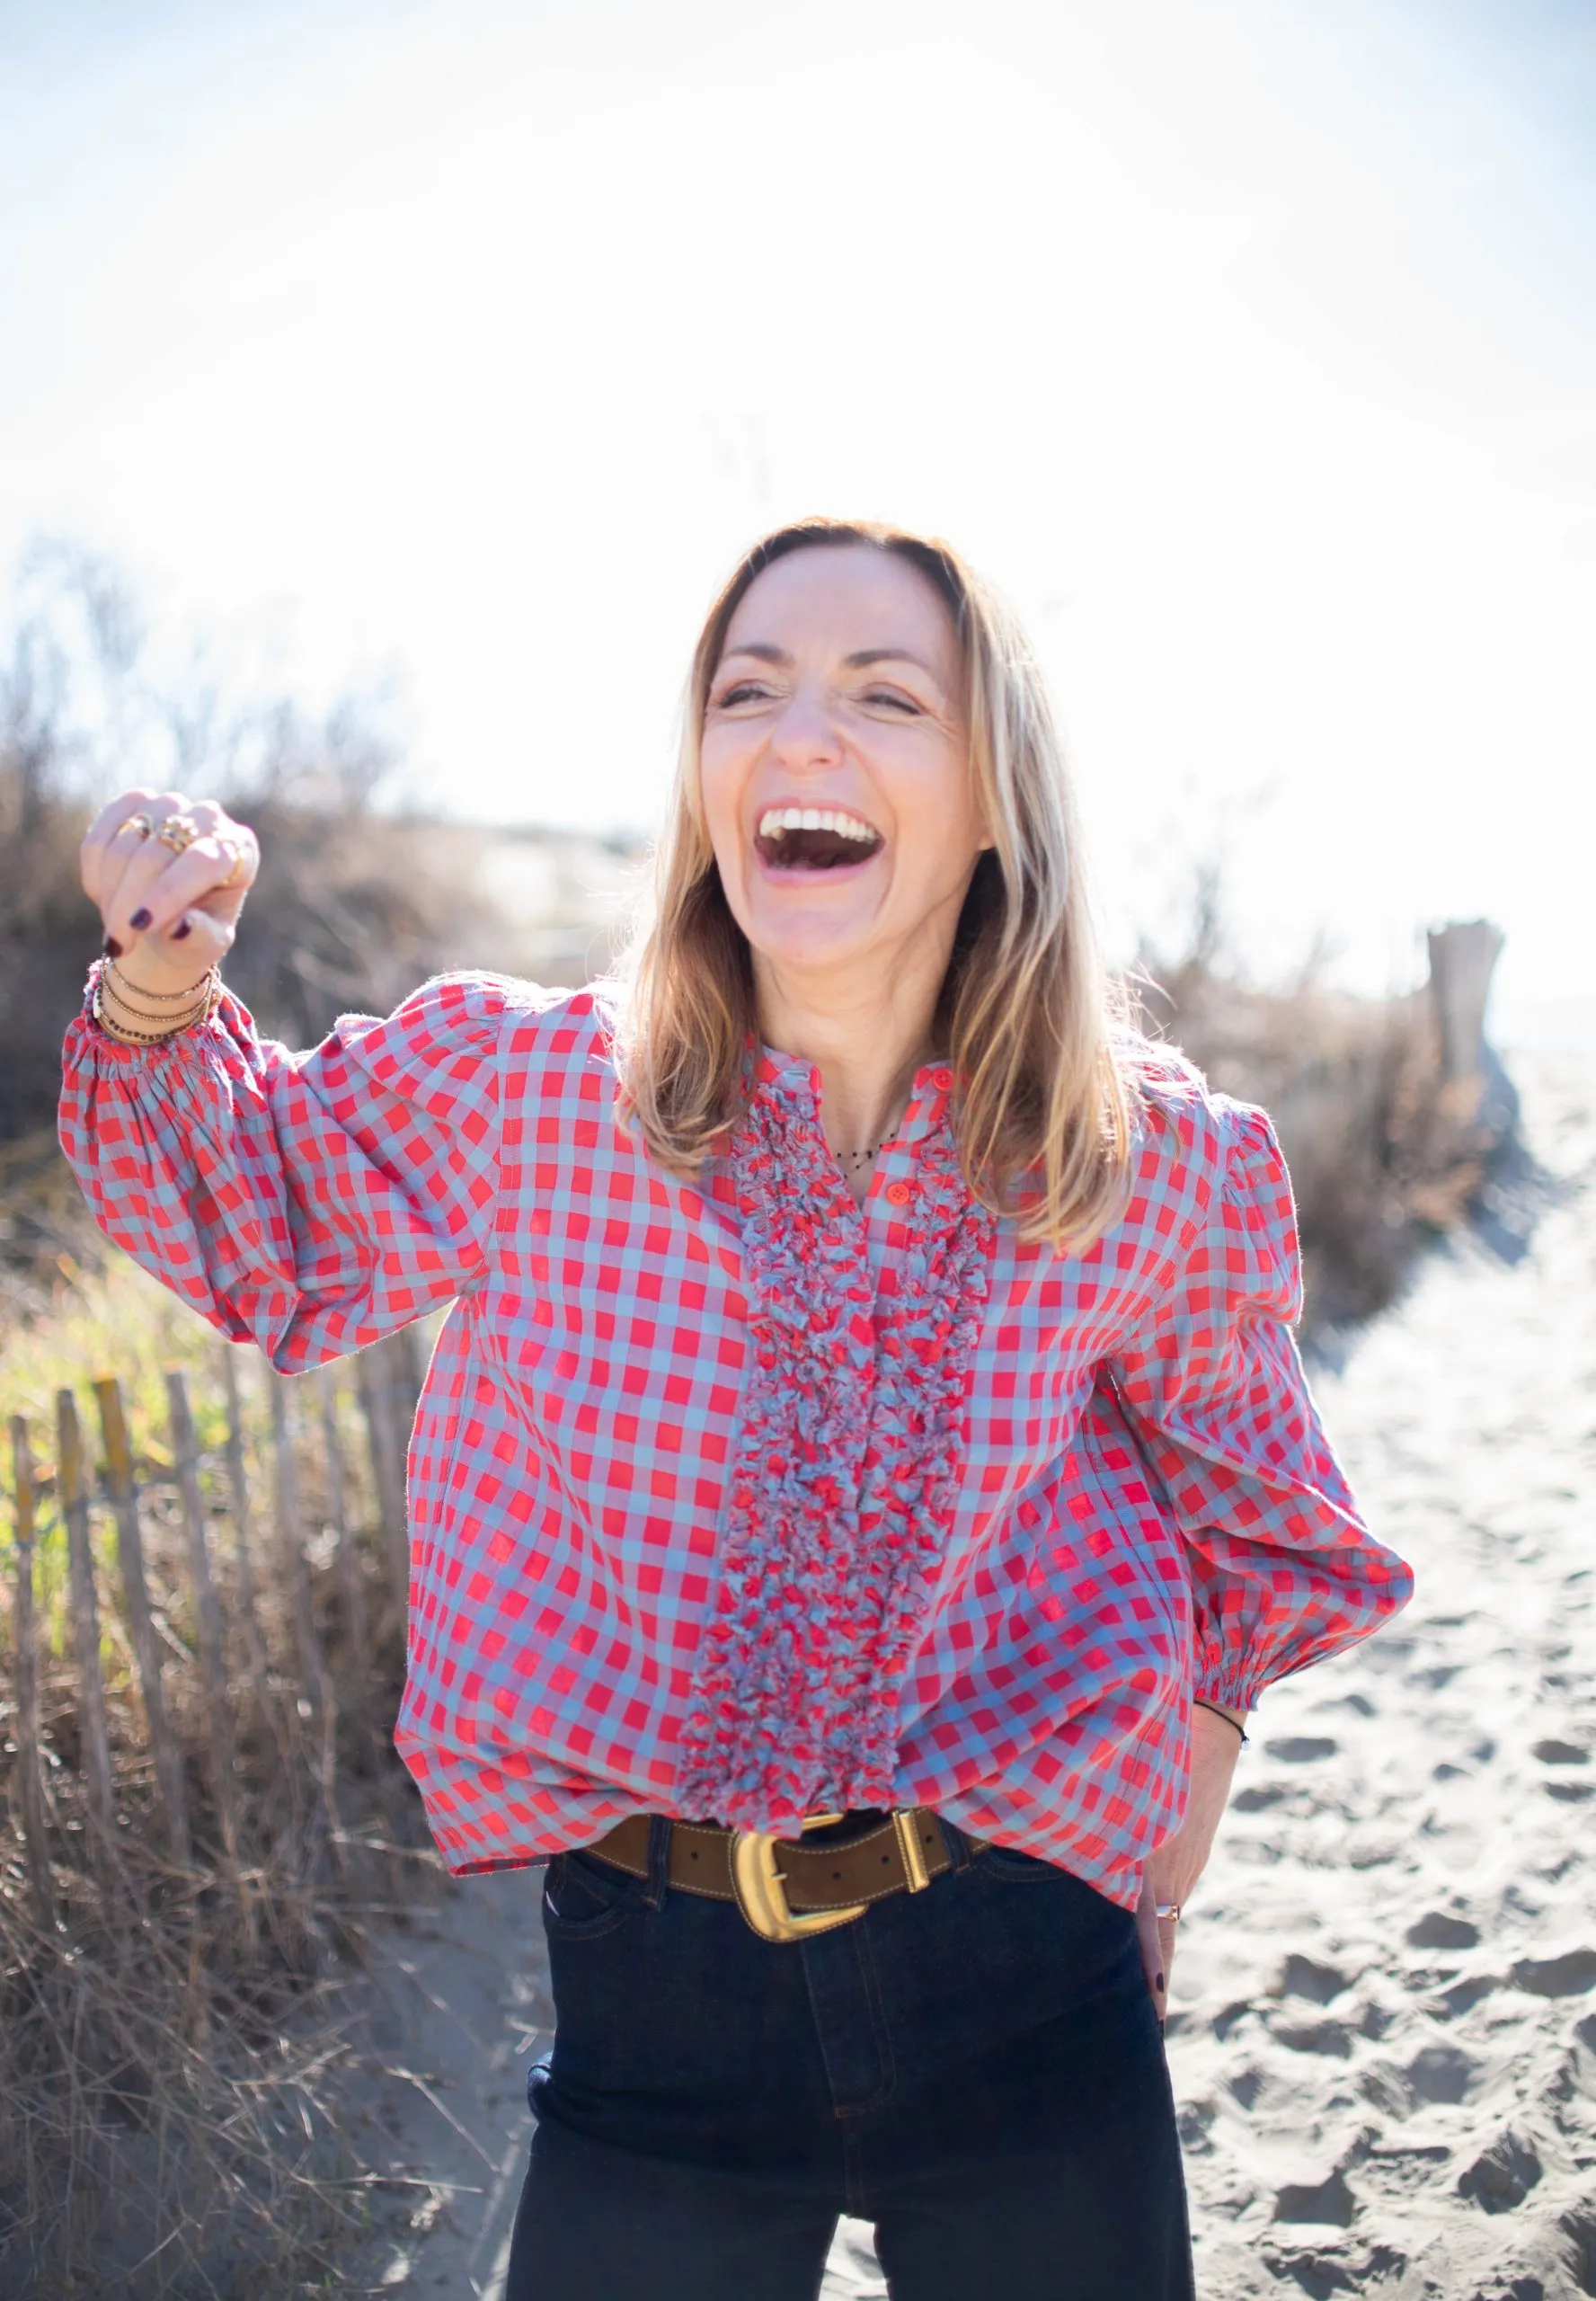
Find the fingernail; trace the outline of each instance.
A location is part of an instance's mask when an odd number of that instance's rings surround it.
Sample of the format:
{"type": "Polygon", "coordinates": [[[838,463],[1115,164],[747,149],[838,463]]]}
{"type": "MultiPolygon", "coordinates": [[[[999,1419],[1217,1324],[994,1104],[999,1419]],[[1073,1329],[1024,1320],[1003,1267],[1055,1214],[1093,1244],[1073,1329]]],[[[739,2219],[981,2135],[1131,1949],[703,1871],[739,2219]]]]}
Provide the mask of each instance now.
{"type": "Polygon", "coordinates": [[[150,925],[152,914],[147,908],[142,907],[130,916],[129,925],[137,932],[142,932],[150,925]]]}
{"type": "Polygon", "coordinates": [[[1155,1977],[1155,1990],[1161,1994],[1166,1989],[1166,1977],[1164,1973],[1160,1971],[1155,1977]]]}
{"type": "Polygon", "coordinates": [[[191,930],[191,924],[185,918],[173,931],[171,940],[179,941],[187,937],[191,930]]]}
{"type": "Polygon", "coordinates": [[[123,955],[123,947],[120,942],[111,936],[106,936],[102,943],[102,955],[113,960],[123,955]]]}

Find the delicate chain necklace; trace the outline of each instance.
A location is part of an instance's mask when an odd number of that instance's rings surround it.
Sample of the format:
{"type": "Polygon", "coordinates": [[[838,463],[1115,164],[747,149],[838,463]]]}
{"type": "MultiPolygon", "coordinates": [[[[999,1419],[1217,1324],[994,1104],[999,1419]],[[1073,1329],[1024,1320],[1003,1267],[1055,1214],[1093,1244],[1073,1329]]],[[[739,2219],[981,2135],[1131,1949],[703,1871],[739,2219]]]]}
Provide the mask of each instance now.
{"type": "Polygon", "coordinates": [[[838,1154],[842,1161],[856,1166],[862,1166],[876,1157],[892,1138],[889,1137],[880,1143],[855,1151],[843,1151],[838,1154]]]}

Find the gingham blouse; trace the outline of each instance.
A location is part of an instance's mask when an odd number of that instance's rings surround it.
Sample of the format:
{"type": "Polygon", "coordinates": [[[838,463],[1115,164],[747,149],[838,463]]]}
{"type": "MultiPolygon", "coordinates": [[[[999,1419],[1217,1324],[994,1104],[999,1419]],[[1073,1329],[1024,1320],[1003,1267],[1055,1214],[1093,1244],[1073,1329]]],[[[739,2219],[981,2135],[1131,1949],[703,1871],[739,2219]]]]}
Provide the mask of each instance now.
{"type": "Polygon", "coordinates": [[[410,1451],[410,1669],[396,1737],[454,1870],[509,1867],[588,1840],[646,1808],[769,1828],[820,1809],[930,1804],[971,1831],[1060,1862],[1129,1906],[1146,1856],[1180,1820],[1193,1693],[1249,1707],[1265,1684],[1368,1634],[1409,1595],[1408,1570],[1365,1531],[1315,1411],[1290,1331],[1300,1298],[1292,1197],[1264,1115],[1216,1095],[1175,1054],[1138,1044],[1136,1182],[1123,1218],[1086,1255],[1058,1255],[971,1203],[946,1123],[951,1074],[928,1066],[858,1209],[824,1140],[813,1069],[766,1052],[727,1154],[691,1185],[659,1168],[617,1115],[607,1012],[599,999],[471,974],[430,982],[385,1021],[348,1017],[308,1055],[262,1041],[230,996],[208,1025],[147,1053],[112,1043],[84,1014],[68,1033],[61,1137],[104,1230],[219,1328],[294,1372],[359,1347],[441,1304],[452,1305],[430,1363],[410,1451]]]}

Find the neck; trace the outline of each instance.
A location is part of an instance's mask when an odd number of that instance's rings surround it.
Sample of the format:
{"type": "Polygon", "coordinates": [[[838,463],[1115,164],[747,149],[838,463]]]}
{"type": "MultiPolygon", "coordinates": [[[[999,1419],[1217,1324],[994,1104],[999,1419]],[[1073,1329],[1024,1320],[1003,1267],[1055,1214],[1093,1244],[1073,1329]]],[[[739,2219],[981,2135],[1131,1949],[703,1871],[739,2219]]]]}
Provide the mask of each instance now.
{"type": "Polygon", "coordinates": [[[917,979],[842,986],[806,983],[767,965],[756,954],[755,973],[760,1032],[767,1045],[815,1064],[821,1077],[823,1130],[838,1156],[874,1147],[891,1136],[902,1116],[916,1070],[932,1055],[931,1028],[945,958],[930,979],[917,970],[917,979]]]}

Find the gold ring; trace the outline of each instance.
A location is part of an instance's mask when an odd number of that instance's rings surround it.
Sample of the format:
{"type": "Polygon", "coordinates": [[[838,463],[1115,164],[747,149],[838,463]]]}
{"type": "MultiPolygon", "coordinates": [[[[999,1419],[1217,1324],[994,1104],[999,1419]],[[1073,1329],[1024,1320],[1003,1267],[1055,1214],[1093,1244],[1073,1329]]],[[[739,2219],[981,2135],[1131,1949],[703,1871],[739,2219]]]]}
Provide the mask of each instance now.
{"type": "Polygon", "coordinates": [[[245,853],[242,848],[233,847],[231,842],[224,842],[225,849],[230,848],[233,854],[232,866],[226,878],[219,884],[218,892],[227,890],[235,885],[244,866],[245,853]]]}
{"type": "Polygon", "coordinates": [[[136,828],[141,841],[147,840],[154,830],[154,824],[149,815],[141,811],[129,815],[119,828],[119,832],[136,828]]]}
{"type": "Polygon", "coordinates": [[[175,855],[182,855],[200,835],[198,826],[183,815],[173,815],[165,819],[155,830],[155,836],[175,855]]]}

